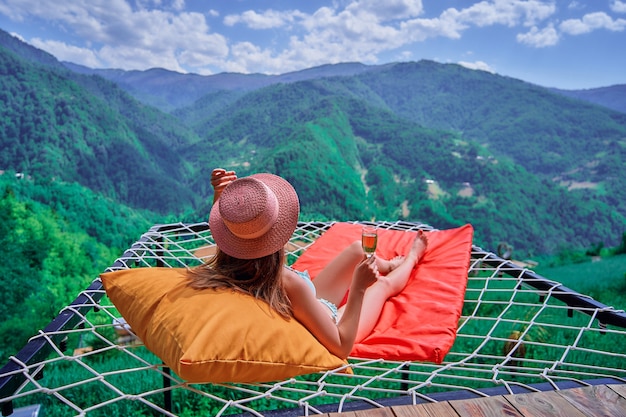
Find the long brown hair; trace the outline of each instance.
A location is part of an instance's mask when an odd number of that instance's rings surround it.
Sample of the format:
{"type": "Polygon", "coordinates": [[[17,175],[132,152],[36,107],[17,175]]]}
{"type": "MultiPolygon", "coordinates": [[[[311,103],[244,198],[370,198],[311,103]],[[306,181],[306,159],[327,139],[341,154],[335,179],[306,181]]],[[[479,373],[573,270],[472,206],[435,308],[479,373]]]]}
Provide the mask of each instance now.
{"type": "Polygon", "coordinates": [[[208,262],[189,270],[190,286],[196,289],[235,289],[240,290],[266,302],[283,317],[292,317],[291,304],[287,296],[281,277],[284,260],[284,249],[264,257],[249,260],[234,258],[218,249],[214,257],[208,262]]]}

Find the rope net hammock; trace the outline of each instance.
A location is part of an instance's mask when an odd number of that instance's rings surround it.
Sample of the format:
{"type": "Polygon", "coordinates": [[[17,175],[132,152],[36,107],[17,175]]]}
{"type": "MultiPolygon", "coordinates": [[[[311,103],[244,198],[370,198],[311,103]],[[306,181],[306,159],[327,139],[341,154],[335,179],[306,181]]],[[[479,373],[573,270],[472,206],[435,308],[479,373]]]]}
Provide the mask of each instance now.
{"type": "MultiPolygon", "coordinates": [[[[455,342],[441,364],[350,358],[353,374],[345,374],[341,370],[316,373],[267,384],[189,384],[173,373],[135,337],[108,298],[99,277],[36,336],[0,370],[0,399],[3,415],[10,415],[18,408],[41,404],[47,416],[81,415],[98,416],[121,415],[209,416],[232,415],[308,415],[400,404],[416,404],[454,398],[470,398],[561,389],[605,383],[626,383],[626,314],[573,291],[483,249],[472,246],[465,299],[455,342]]],[[[164,267],[181,268],[198,265],[207,255],[197,249],[214,245],[207,223],[158,225],[153,227],[125,252],[107,271],[144,267],[164,267]]],[[[291,242],[287,246],[288,262],[292,263],[334,223],[328,222],[300,222],[291,242]]],[[[403,222],[378,222],[378,228],[406,231],[433,230],[429,225],[403,222]]]]}

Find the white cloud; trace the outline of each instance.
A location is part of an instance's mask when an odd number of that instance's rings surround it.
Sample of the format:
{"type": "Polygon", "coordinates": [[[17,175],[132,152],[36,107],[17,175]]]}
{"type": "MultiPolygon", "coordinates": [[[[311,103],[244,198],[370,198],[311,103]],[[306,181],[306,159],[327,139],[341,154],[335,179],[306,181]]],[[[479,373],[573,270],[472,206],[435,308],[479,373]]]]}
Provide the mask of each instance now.
{"type": "Polygon", "coordinates": [[[386,21],[398,19],[404,19],[416,17],[422,14],[423,10],[422,0],[387,0],[383,2],[376,0],[356,0],[351,3],[345,8],[346,12],[356,15],[363,13],[370,14],[376,16],[382,21],[386,21]]]}
{"type": "Polygon", "coordinates": [[[305,20],[302,24],[310,29],[312,24],[317,27],[325,26],[337,17],[347,18],[347,16],[363,18],[380,22],[391,20],[404,19],[420,15],[423,11],[421,0],[390,0],[383,2],[376,0],[356,0],[351,2],[340,12],[337,8],[321,7],[312,15],[307,15],[297,10],[285,11],[278,11],[270,9],[260,12],[249,10],[239,14],[229,14],[224,19],[224,25],[231,26],[238,24],[244,24],[253,29],[270,29],[284,26],[293,22],[297,19],[305,20]]]}
{"type": "Polygon", "coordinates": [[[377,63],[379,53],[396,49],[431,38],[442,37],[457,39],[461,37],[463,31],[475,26],[503,25],[507,26],[530,25],[543,20],[555,13],[555,6],[536,0],[485,0],[461,10],[449,8],[436,18],[420,18],[424,11],[422,0],[394,0],[383,2],[376,0],[352,0],[343,8],[326,6],[318,8],[312,15],[296,11],[251,11],[225,16],[224,23],[230,26],[241,24],[253,29],[288,28],[290,35],[288,48],[278,51],[270,51],[257,48],[251,52],[249,45],[231,46],[231,58],[236,62],[235,67],[245,67],[245,57],[250,57],[250,64],[246,68],[264,68],[270,72],[298,69],[330,62],[358,61],[366,63],[377,63]],[[232,53],[236,46],[238,53],[236,59],[232,53]],[[263,56],[265,60],[258,60],[258,56],[263,56]]]}
{"type": "Polygon", "coordinates": [[[231,47],[230,59],[223,64],[226,71],[246,73],[253,72],[259,72],[254,70],[256,68],[261,68],[265,71],[273,73],[277,73],[286,72],[292,69],[300,69],[288,56],[280,55],[274,55],[270,50],[261,48],[250,42],[240,42],[231,47]]]}
{"type": "MultiPolygon", "coordinates": [[[[343,9],[337,5],[320,7],[310,15],[297,10],[285,11],[268,10],[264,11],[249,11],[224,17],[224,24],[230,26],[241,24],[253,29],[268,29],[283,28],[290,34],[288,46],[278,51],[261,48],[252,41],[232,45],[229,57],[228,70],[246,71],[282,72],[325,63],[356,61],[372,64],[377,63],[379,53],[396,49],[431,38],[442,37],[457,39],[462,36],[462,32],[474,26],[478,27],[496,25],[514,26],[523,25],[529,26],[553,16],[556,9],[554,5],[535,0],[485,0],[460,10],[449,8],[438,17],[430,18],[419,17],[425,12],[421,0],[393,0],[382,2],[375,0],[351,0],[343,9]]],[[[480,69],[489,70],[484,64],[480,69]]]]}
{"type": "MultiPolygon", "coordinates": [[[[352,0],[338,1],[327,7],[321,7],[309,14],[294,10],[248,10],[238,14],[229,14],[223,18],[223,23],[228,26],[240,24],[256,30],[281,29],[289,39],[288,44],[278,44],[277,49],[265,48],[255,43],[254,39],[232,44],[223,36],[210,30],[203,14],[184,11],[185,0],[137,0],[131,3],[126,0],[109,0],[106,4],[85,0],[62,2],[55,0],[3,0],[0,5],[7,3],[15,17],[29,14],[56,22],[57,26],[75,34],[85,43],[71,47],[62,43],[40,42],[43,47],[60,58],[91,66],[98,62],[105,66],[127,69],[144,69],[157,66],[179,71],[206,72],[208,67],[244,72],[282,72],[327,63],[354,61],[377,63],[379,53],[401,48],[434,37],[460,38],[463,31],[475,26],[501,25],[512,26],[533,23],[546,18],[554,12],[554,6],[535,0],[484,0],[460,10],[450,8],[435,18],[423,18],[424,8],[421,0],[352,0]]],[[[219,16],[217,10],[210,10],[206,16],[219,16]]]]}
{"type": "Polygon", "coordinates": [[[469,69],[478,70],[484,71],[492,73],[496,72],[486,63],[482,61],[469,62],[463,61],[459,61],[458,64],[469,69]]]}
{"type": "Polygon", "coordinates": [[[563,21],[558,27],[561,31],[570,35],[578,35],[588,33],[600,29],[606,29],[612,31],[623,31],[626,27],[626,19],[614,19],[605,13],[603,12],[595,12],[584,15],[581,19],[571,19],[563,21]]]}
{"type": "MultiPolygon", "coordinates": [[[[250,10],[225,16],[222,21],[226,26],[243,25],[254,30],[282,29],[289,43],[263,48],[252,39],[232,44],[223,36],[210,30],[203,14],[184,11],[185,0],[134,0],[135,10],[127,0],[109,0],[105,6],[89,0],[76,0],[60,3],[55,0],[0,0],[0,5],[10,2],[16,17],[31,13],[43,19],[49,19],[68,32],[75,32],[85,43],[73,47],[60,43],[42,42],[46,49],[60,58],[91,66],[98,62],[105,66],[127,69],[144,69],[158,66],[177,71],[207,72],[209,67],[232,71],[277,73],[327,63],[354,61],[375,64],[381,52],[397,50],[396,56],[408,53],[406,48],[415,43],[438,37],[459,39],[464,31],[474,27],[497,25],[511,26],[530,25],[547,18],[554,13],[555,6],[535,0],[484,0],[459,10],[450,8],[433,18],[421,18],[425,11],[421,0],[341,0],[320,8],[310,14],[294,10],[250,10]]],[[[538,33],[526,34],[524,42],[531,43],[531,36],[537,44],[538,33]]],[[[219,16],[219,11],[209,10],[207,16],[219,16]]]]}
{"type": "Polygon", "coordinates": [[[174,10],[180,11],[185,9],[185,1],[183,0],[173,0],[173,2],[172,6],[174,10]]]}
{"type": "Polygon", "coordinates": [[[472,26],[479,27],[502,25],[509,27],[514,27],[520,25],[531,26],[552,16],[556,11],[554,4],[548,4],[533,0],[528,1],[510,0],[493,0],[476,3],[464,9],[449,8],[442,12],[439,17],[428,19],[413,19],[402,23],[403,34],[409,42],[416,42],[440,36],[452,39],[461,39],[463,31],[470,29],[472,26]]]}
{"type": "Polygon", "coordinates": [[[224,24],[228,26],[233,26],[236,24],[241,23],[253,29],[269,29],[281,27],[289,24],[294,21],[295,18],[304,15],[298,11],[277,11],[269,9],[261,13],[251,10],[246,11],[239,15],[227,15],[224,19],[224,24]]]}
{"type": "Polygon", "coordinates": [[[439,18],[429,19],[414,19],[401,24],[402,31],[406,38],[407,42],[420,42],[429,38],[442,37],[453,39],[460,39],[462,31],[468,28],[468,25],[460,22],[450,11],[445,11],[439,18]]]}
{"type": "MultiPolygon", "coordinates": [[[[58,2],[54,0],[5,0],[12,8],[15,15],[24,16],[29,13],[41,19],[52,21],[64,31],[76,33],[76,37],[83,40],[83,45],[68,45],[62,42],[37,40],[37,46],[53,54],[61,60],[66,60],[89,66],[101,66],[126,69],[145,69],[153,67],[161,67],[172,70],[186,72],[184,67],[193,72],[199,66],[220,64],[226,57],[229,51],[226,38],[219,34],[211,33],[203,14],[192,12],[177,12],[139,7],[135,11],[125,0],[110,0],[104,3],[87,0],[76,0],[69,2],[58,2]]],[[[184,9],[184,1],[180,0],[169,1],[167,7],[171,9],[184,9]]],[[[158,5],[162,2],[149,0],[141,5],[146,6],[158,5]]]]}
{"type": "Polygon", "coordinates": [[[10,35],[17,38],[21,41],[27,43],[27,42],[20,34],[13,32],[11,32],[10,35]]]}
{"type": "Polygon", "coordinates": [[[581,10],[585,8],[586,6],[585,4],[575,0],[576,1],[572,1],[569,5],[568,3],[568,9],[573,10],[581,10]]]}
{"type": "Polygon", "coordinates": [[[72,45],[68,45],[62,42],[51,40],[43,40],[39,38],[33,38],[29,43],[37,48],[41,49],[55,56],[58,60],[76,63],[93,68],[97,68],[102,66],[102,63],[91,49],[78,47],[72,45]]]}
{"type": "MultiPolygon", "coordinates": [[[[244,67],[274,73],[283,72],[326,63],[333,63],[349,61],[359,61],[373,64],[377,59],[376,53],[400,46],[407,41],[402,38],[400,30],[390,25],[381,24],[379,17],[366,10],[338,10],[327,7],[321,7],[311,15],[296,11],[281,15],[275,20],[274,25],[293,24],[285,30],[291,34],[287,45],[281,45],[281,51],[264,50],[259,47],[251,48],[252,44],[248,43],[236,44],[231,47],[231,58],[235,61],[234,66],[239,68],[244,67]],[[248,64],[243,63],[248,60],[248,64]]],[[[252,14],[241,14],[229,17],[228,24],[245,21],[252,26],[252,14]]],[[[271,17],[276,15],[265,14],[265,17],[271,17]]],[[[257,13],[255,22],[259,22],[257,13]]]]}
{"type": "Polygon", "coordinates": [[[134,3],[138,9],[170,9],[178,11],[181,11],[185,9],[185,0],[134,0],[134,3]]]}
{"type": "Polygon", "coordinates": [[[534,26],[532,27],[529,32],[522,34],[518,34],[516,38],[518,42],[531,46],[539,48],[545,47],[552,46],[558,43],[559,39],[559,35],[553,25],[549,25],[541,30],[534,26]]]}
{"type": "Polygon", "coordinates": [[[168,51],[163,51],[159,54],[155,54],[150,51],[145,49],[120,46],[113,47],[105,46],[98,51],[98,56],[112,67],[129,70],[130,69],[145,69],[158,67],[180,72],[186,72],[178,63],[174,54],[168,51]]]}
{"type": "Polygon", "coordinates": [[[556,6],[552,3],[546,3],[536,0],[493,0],[491,1],[482,1],[459,11],[453,8],[447,10],[446,13],[454,15],[454,19],[460,23],[481,27],[495,25],[504,25],[509,27],[513,27],[522,24],[525,26],[533,26],[553,15],[556,11],[556,6]]]}
{"type": "MultiPolygon", "coordinates": [[[[158,67],[184,72],[208,73],[222,71],[281,73],[327,63],[358,61],[370,64],[378,63],[379,55],[402,57],[412,57],[415,52],[409,52],[416,44],[434,38],[460,39],[468,31],[487,27],[528,28],[516,36],[519,43],[535,47],[545,47],[557,44],[560,35],[585,33],[602,28],[615,31],[624,30],[626,23],[625,19],[614,19],[602,12],[590,13],[578,19],[556,23],[556,0],[476,0],[472,2],[455,2],[468,7],[444,9],[438,16],[426,17],[423,0],[333,0],[309,14],[298,10],[254,9],[233,13],[235,9],[217,4],[203,13],[188,11],[184,0],[109,0],[105,2],[89,0],[0,0],[0,12],[16,20],[32,17],[52,22],[59,31],[73,34],[77,40],[74,45],[60,41],[37,40],[37,46],[50,52],[59,58],[90,66],[101,66],[128,69],[143,69],[158,67]],[[219,26],[220,13],[230,13],[221,19],[223,24],[230,27],[236,26],[237,34],[248,34],[247,28],[255,30],[248,38],[235,42],[210,28],[207,19],[219,26]],[[264,39],[273,38],[268,46],[261,45],[254,35],[262,30],[268,31],[269,36],[257,36],[264,39]]],[[[470,68],[494,72],[485,62],[459,62],[470,68]]],[[[615,12],[626,12],[626,1],[612,0],[609,7],[615,12]]],[[[580,0],[567,1],[569,13],[574,13],[587,3],[580,0]]]]}
{"type": "Polygon", "coordinates": [[[610,7],[611,10],[618,13],[626,13],[626,2],[617,0],[615,0],[611,2],[610,7]]]}
{"type": "Polygon", "coordinates": [[[411,51],[401,51],[397,56],[396,60],[399,61],[408,61],[413,59],[413,52],[411,51]]]}

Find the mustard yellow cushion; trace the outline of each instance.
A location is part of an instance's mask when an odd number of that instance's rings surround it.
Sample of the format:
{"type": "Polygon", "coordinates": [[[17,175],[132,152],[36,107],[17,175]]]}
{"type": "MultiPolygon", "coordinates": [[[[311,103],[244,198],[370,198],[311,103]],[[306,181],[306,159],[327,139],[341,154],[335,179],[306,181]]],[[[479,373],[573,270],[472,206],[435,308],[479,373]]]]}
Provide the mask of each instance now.
{"type": "Polygon", "coordinates": [[[284,379],[298,375],[333,369],[345,366],[346,362],[328,352],[296,319],[286,320],[271,309],[268,304],[251,296],[233,291],[196,290],[187,286],[186,270],[174,268],[137,268],[106,273],[100,276],[108,296],[135,333],[152,352],[183,379],[191,383],[250,382],[266,382],[284,379]]]}

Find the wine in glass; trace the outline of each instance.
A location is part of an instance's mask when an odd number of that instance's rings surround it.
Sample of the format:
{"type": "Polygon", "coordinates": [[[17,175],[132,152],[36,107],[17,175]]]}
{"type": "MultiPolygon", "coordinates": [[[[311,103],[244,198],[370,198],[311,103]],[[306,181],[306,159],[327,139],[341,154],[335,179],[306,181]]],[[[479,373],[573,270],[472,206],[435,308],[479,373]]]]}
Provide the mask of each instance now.
{"type": "Polygon", "coordinates": [[[372,226],[364,226],[362,230],[362,247],[368,258],[372,256],[375,252],[377,244],[377,229],[372,226]]]}

